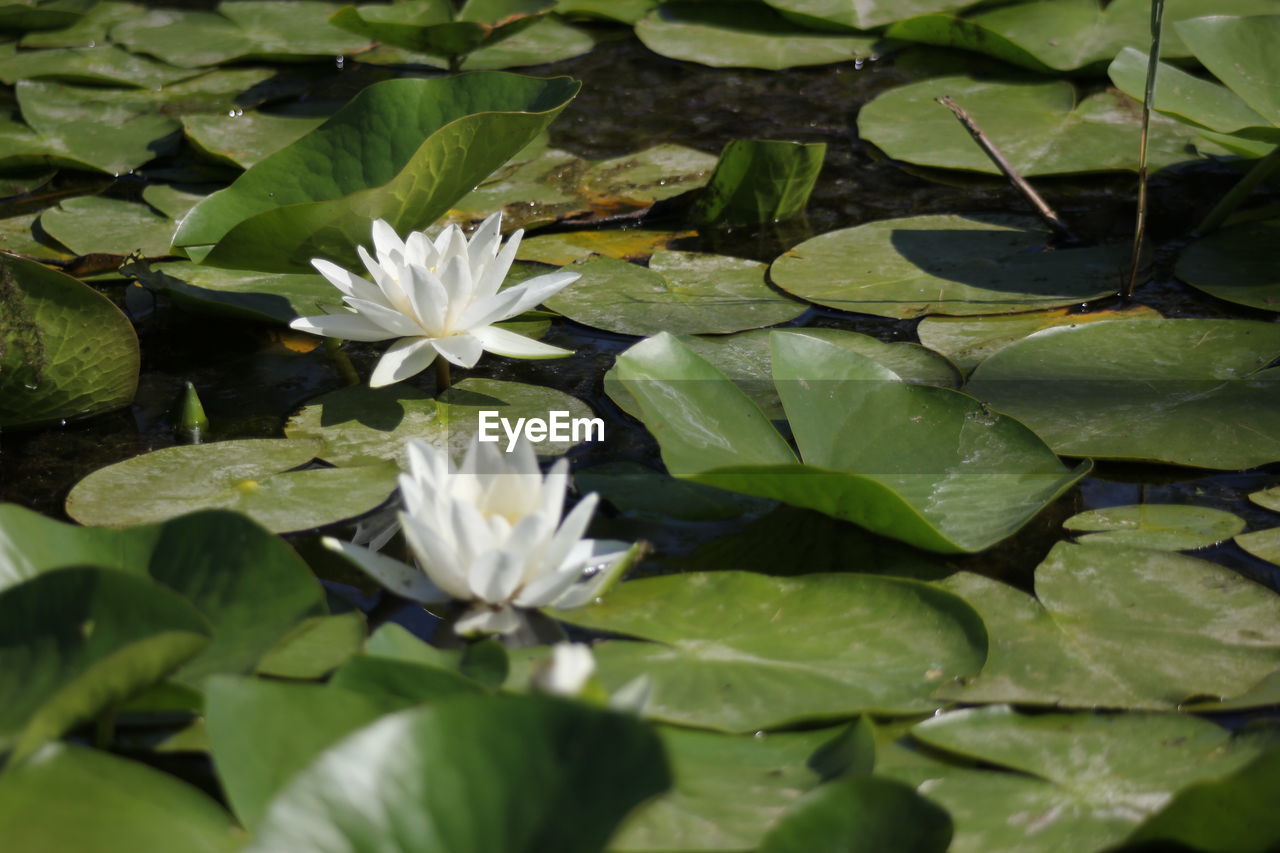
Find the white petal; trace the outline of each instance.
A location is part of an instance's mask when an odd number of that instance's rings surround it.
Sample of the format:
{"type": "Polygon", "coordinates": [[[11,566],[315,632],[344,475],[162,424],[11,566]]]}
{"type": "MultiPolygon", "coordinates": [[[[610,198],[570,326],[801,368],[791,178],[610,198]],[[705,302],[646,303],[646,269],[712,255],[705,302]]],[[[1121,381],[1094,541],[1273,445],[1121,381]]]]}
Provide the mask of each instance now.
{"type": "Polygon", "coordinates": [[[498,293],[500,288],[506,277],[514,260],[523,235],[523,228],[512,234],[497,256],[486,264],[482,270],[474,271],[476,278],[474,285],[477,299],[489,298],[498,293]]]}
{"type": "Polygon", "coordinates": [[[513,601],[517,606],[529,608],[538,608],[552,605],[577,582],[582,579],[582,570],[572,570],[555,572],[526,584],[515,597],[513,601]]]}
{"type": "Polygon", "coordinates": [[[582,538],[586,531],[599,499],[597,494],[592,493],[581,499],[570,514],[565,518],[543,557],[547,571],[555,571],[565,563],[570,551],[582,538]]]}
{"type": "Polygon", "coordinates": [[[523,294],[515,288],[510,288],[496,295],[486,298],[477,298],[468,305],[458,318],[457,328],[472,329],[486,326],[515,316],[515,307],[521,300],[523,294]]]}
{"type": "Polygon", "coordinates": [[[440,279],[445,288],[447,296],[447,308],[445,316],[445,329],[450,330],[464,330],[457,324],[472,300],[473,288],[469,265],[465,256],[455,256],[446,261],[440,271],[440,279]]]}
{"type": "Polygon", "coordinates": [[[449,297],[439,277],[423,266],[410,266],[406,271],[407,278],[403,283],[410,304],[413,308],[423,328],[433,335],[442,335],[445,330],[445,320],[449,297]]]}
{"type": "Polygon", "coordinates": [[[474,335],[465,333],[446,337],[433,339],[435,349],[445,358],[452,363],[461,367],[468,368],[473,367],[479,359],[485,348],[481,340],[474,335]]]}
{"type": "Polygon", "coordinates": [[[410,234],[405,241],[405,247],[404,258],[406,266],[434,266],[435,249],[425,232],[418,231],[410,234]]]}
{"type": "Polygon", "coordinates": [[[431,338],[402,338],[391,345],[381,358],[375,368],[370,379],[370,387],[383,387],[406,379],[426,369],[435,359],[436,351],[431,338]]]}
{"type": "Polygon", "coordinates": [[[569,697],[578,696],[595,670],[596,664],[589,645],[581,643],[558,643],[551,647],[551,659],[534,675],[533,686],[542,692],[569,697]]]}
{"type": "Polygon", "coordinates": [[[470,636],[486,634],[496,634],[501,635],[514,633],[522,628],[526,622],[525,618],[513,608],[506,606],[494,609],[486,605],[477,605],[455,622],[454,629],[459,636],[470,636]]]}
{"type": "Polygon", "coordinates": [[[325,259],[312,259],[312,264],[322,276],[347,296],[374,301],[381,301],[384,297],[377,286],[363,278],[354,274],[335,264],[325,259]]]}
{"type": "Polygon", "coordinates": [[[472,330],[471,335],[481,343],[484,350],[500,355],[518,358],[551,358],[571,355],[572,351],[548,345],[511,331],[494,326],[488,326],[472,330]]]}
{"type": "Polygon", "coordinates": [[[397,337],[365,317],[354,313],[343,312],[334,314],[320,315],[298,318],[290,322],[290,328],[318,335],[360,341],[379,341],[397,337]]]}
{"type": "Polygon", "coordinates": [[[431,581],[454,598],[465,601],[474,597],[450,543],[444,541],[436,531],[423,524],[421,520],[402,512],[399,517],[408,543],[423,570],[431,581]]]}
{"type": "Polygon", "coordinates": [[[581,277],[578,272],[558,271],[526,280],[512,287],[520,288],[522,296],[520,301],[516,304],[513,316],[531,309],[558,293],[581,277]]]}
{"type": "Polygon", "coordinates": [[[392,334],[399,337],[408,337],[423,336],[426,332],[415,319],[407,316],[396,309],[386,307],[379,303],[350,297],[346,297],[344,301],[355,310],[392,334]]]}
{"type": "MultiPolygon", "coordinates": [[[[585,568],[604,565],[594,575],[571,587],[554,601],[554,606],[561,609],[572,609],[589,603],[609,589],[621,574],[637,559],[642,551],[636,546],[627,547],[625,543],[610,541],[585,540],[579,544],[588,546],[585,561],[585,568]]],[[[575,559],[582,560],[584,555],[574,554],[575,559]]]]}
{"type": "Polygon", "coordinates": [[[420,570],[367,548],[330,537],[324,537],[322,543],[327,549],[343,555],[360,567],[363,571],[388,590],[409,599],[424,603],[435,603],[449,600],[451,596],[437,586],[420,570]]]}
{"type": "Polygon", "coordinates": [[[372,235],[376,252],[380,259],[389,255],[394,251],[403,256],[406,246],[386,220],[378,219],[372,223],[372,235]]]}
{"type": "Polygon", "coordinates": [[[491,261],[497,253],[500,239],[501,211],[488,216],[473,233],[468,243],[468,259],[471,267],[475,270],[480,270],[491,261]]]}
{"type": "Polygon", "coordinates": [[[386,267],[370,256],[363,246],[358,246],[357,252],[372,277],[374,282],[383,294],[382,300],[387,306],[394,307],[406,304],[406,298],[403,289],[398,280],[399,270],[386,267]]]}

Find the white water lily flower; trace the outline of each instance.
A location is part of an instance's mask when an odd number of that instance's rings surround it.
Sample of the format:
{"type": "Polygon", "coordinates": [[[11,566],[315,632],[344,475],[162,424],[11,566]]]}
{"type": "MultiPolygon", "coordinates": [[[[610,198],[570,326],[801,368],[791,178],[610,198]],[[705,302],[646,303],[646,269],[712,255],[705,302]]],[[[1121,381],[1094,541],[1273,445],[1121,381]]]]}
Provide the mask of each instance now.
{"type": "Polygon", "coordinates": [[[398,518],[420,570],[363,547],[326,538],[326,546],[345,554],[391,591],[425,603],[455,600],[474,603],[455,625],[458,634],[513,634],[526,624],[522,611],[546,607],[572,608],[591,602],[631,561],[637,549],[624,543],[583,538],[598,499],[594,493],[584,497],[562,522],[563,504],[568,482],[568,460],[560,459],[544,478],[531,445],[521,440],[512,453],[503,453],[496,444],[474,442],[456,469],[448,456],[422,440],[408,442],[409,473],[400,476],[400,492],[405,508],[398,518]]]}
{"type": "Polygon", "coordinates": [[[551,646],[551,656],[544,666],[537,670],[532,680],[532,686],[541,692],[568,697],[575,697],[581,694],[596,668],[596,663],[589,644],[562,642],[551,646]]]}
{"type": "Polygon", "coordinates": [[[359,341],[397,340],[380,359],[371,377],[369,386],[380,387],[404,380],[429,367],[438,355],[465,369],[474,366],[483,351],[519,358],[548,358],[572,353],[492,325],[521,314],[557,293],[580,276],[576,273],[560,271],[538,276],[501,290],[524,231],[516,231],[503,247],[500,234],[501,214],[496,212],[483,222],[469,240],[457,225],[450,225],[432,242],[425,232],[413,232],[403,242],[388,223],[377,219],[371,227],[376,259],[362,246],[357,250],[373,281],[358,276],[327,260],[312,259],[313,266],[340,291],[350,311],[294,319],[290,327],[315,334],[359,341]]]}

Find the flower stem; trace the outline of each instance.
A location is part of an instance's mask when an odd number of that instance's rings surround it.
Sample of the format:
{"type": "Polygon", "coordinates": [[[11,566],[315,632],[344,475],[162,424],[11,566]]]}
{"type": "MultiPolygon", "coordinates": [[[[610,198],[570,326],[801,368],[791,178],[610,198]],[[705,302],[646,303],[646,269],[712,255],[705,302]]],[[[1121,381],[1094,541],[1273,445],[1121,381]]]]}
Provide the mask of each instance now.
{"type": "Polygon", "coordinates": [[[1130,270],[1123,291],[1126,299],[1132,297],[1142,270],[1142,265],[1149,200],[1148,191],[1148,142],[1151,112],[1153,108],[1161,47],[1164,0],[1152,0],[1151,11],[1151,42],[1143,106],[1139,150],[1138,191],[1135,230],[1130,270]]]}
{"type": "Polygon", "coordinates": [[[1273,151],[1257,162],[1221,200],[1198,227],[1195,233],[1199,235],[1205,235],[1215,230],[1223,224],[1228,217],[1248,196],[1257,186],[1269,177],[1280,165],[1280,145],[1273,151]]]}
{"type": "Polygon", "coordinates": [[[451,383],[449,362],[441,356],[438,356],[435,362],[437,394],[451,387],[451,383]]]}

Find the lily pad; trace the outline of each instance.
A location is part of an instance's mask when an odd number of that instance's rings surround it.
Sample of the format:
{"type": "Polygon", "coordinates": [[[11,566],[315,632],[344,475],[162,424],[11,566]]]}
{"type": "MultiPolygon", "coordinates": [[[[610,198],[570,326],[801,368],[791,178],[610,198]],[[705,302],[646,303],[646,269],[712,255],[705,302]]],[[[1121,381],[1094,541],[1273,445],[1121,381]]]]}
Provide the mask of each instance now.
{"type": "Polygon", "coordinates": [[[82,196],[66,200],[41,214],[40,222],[45,231],[79,255],[98,253],[124,255],[138,252],[147,257],[162,257],[170,254],[170,242],[176,223],[167,216],[159,214],[146,205],[96,196],[82,196]]]}
{"type": "Polygon", "coordinates": [[[1252,321],[1204,319],[1163,319],[1108,322],[1044,330],[999,350],[976,368],[965,391],[1028,425],[1060,454],[1151,461],[1220,469],[1245,469],[1280,459],[1280,399],[1276,395],[1278,372],[1263,370],[1280,355],[1280,325],[1252,321]]]}
{"type": "Polygon", "coordinates": [[[1076,538],[1078,542],[1092,544],[1118,544],[1173,551],[1198,549],[1222,542],[1245,530],[1244,520],[1229,512],[1208,507],[1164,504],[1142,504],[1092,510],[1076,514],[1062,523],[1066,530],[1088,534],[1076,538]]]}
{"type": "Polygon", "coordinates": [[[338,306],[342,295],[319,274],[263,273],[215,268],[187,262],[169,262],[146,267],[139,265],[125,267],[123,271],[135,276],[147,287],[168,292],[176,302],[191,310],[259,322],[287,323],[296,318],[322,312],[325,306],[338,306]]]}
{"type": "Polygon", "coordinates": [[[19,80],[50,79],[99,85],[122,85],[140,88],[158,88],[195,75],[197,70],[179,68],[128,52],[114,45],[104,45],[92,47],[18,51],[15,45],[0,46],[0,80],[11,86],[19,80]]]}
{"type": "MultiPolygon", "coordinates": [[[[1094,71],[1126,47],[1148,47],[1151,39],[1149,0],[1116,0],[1102,7],[1096,0],[1051,0],[1047,2],[1023,3],[961,17],[947,14],[936,14],[900,20],[885,33],[890,38],[977,51],[1040,72],[1094,71]]],[[[1276,12],[1276,6],[1269,0],[1172,0],[1166,6],[1161,54],[1169,59],[1190,57],[1190,51],[1177,35],[1176,22],[1207,15],[1249,15],[1276,12]]]]}
{"type": "Polygon", "coordinates": [[[1266,310],[1280,311],[1280,246],[1280,218],[1245,223],[1216,231],[1195,241],[1183,251],[1176,268],[1177,277],[1196,288],[1226,301],[1266,310]]]}
{"type": "Polygon", "coordinates": [[[1235,536],[1235,541],[1242,548],[1254,556],[1280,567],[1280,526],[1268,529],[1256,531],[1235,536]]]}
{"type": "Polygon", "coordinates": [[[242,834],[228,813],[207,795],[163,772],[95,749],[68,744],[51,744],[18,766],[8,768],[0,781],[0,834],[16,848],[25,850],[128,851],[132,853],[169,853],[178,849],[192,853],[233,853],[242,846],[242,834]]]}
{"type": "Polygon", "coordinates": [[[1160,319],[1160,313],[1148,306],[1136,305],[1129,308],[1083,313],[1062,309],[992,316],[960,317],[930,316],[921,320],[916,329],[920,343],[950,360],[966,376],[982,361],[1005,346],[1043,329],[1122,319],[1160,319]]]}
{"type": "Polygon", "coordinates": [[[74,256],[52,240],[39,240],[32,230],[39,213],[33,213],[0,219],[0,251],[26,256],[27,258],[41,260],[69,260],[74,256]]]}
{"type": "Polygon", "coordinates": [[[1280,126],[1280,95],[1273,83],[1280,71],[1280,59],[1272,48],[1280,36],[1280,15],[1231,16],[1224,13],[1177,23],[1174,29],[1197,59],[1235,95],[1274,126],[1280,126]]]}
{"type": "Polygon", "coordinates": [[[771,337],[773,378],[803,459],[803,464],[752,401],[716,368],[665,333],[635,346],[617,359],[615,376],[639,405],[645,424],[658,440],[665,465],[674,476],[817,510],[917,546],[945,553],[978,552],[1013,534],[1090,470],[1087,463],[1071,472],[1033,433],[1018,422],[985,409],[974,399],[949,389],[914,385],[874,360],[801,331],[775,331],[771,337]]]}
{"type": "Polygon", "coordinates": [[[900,715],[932,711],[939,705],[931,696],[937,686],[976,670],[985,656],[985,636],[981,623],[959,599],[920,582],[857,574],[808,575],[782,579],[734,570],[645,578],[620,584],[601,602],[553,614],[571,624],[649,641],[611,640],[594,645],[600,681],[612,691],[643,673],[653,681],[645,715],[676,724],[735,732],[784,727],[804,721],[847,719],[859,714],[900,715]]]}
{"type": "MultiPolygon", "coordinates": [[[[478,431],[479,411],[495,411],[513,423],[519,418],[549,418],[552,411],[565,411],[570,418],[592,417],[589,407],[578,399],[551,388],[490,379],[468,378],[447,389],[438,400],[426,392],[401,384],[375,390],[359,384],[315,398],[289,420],[284,432],[291,438],[321,440],[324,446],[318,455],[335,465],[348,466],[394,461],[405,467],[405,441],[410,438],[421,438],[441,447],[448,447],[452,455],[459,458],[478,431]]],[[[533,445],[543,455],[561,455],[574,445],[571,441],[544,441],[533,445]]]]}
{"type": "Polygon", "coordinates": [[[140,356],[137,337],[128,319],[108,299],[77,280],[31,261],[0,255],[0,428],[27,427],[56,421],[86,417],[126,406],[132,401],[137,386],[140,356]]]}
{"type": "Polygon", "coordinates": [[[909,785],[881,778],[839,779],[811,792],[800,800],[769,833],[759,848],[760,853],[814,853],[819,850],[834,853],[875,853],[891,849],[900,853],[944,853],[951,847],[952,823],[946,811],[925,799],[909,785]]]}
{"type": "Polygon", "coordinates": [[[366,638],[366,621],[361,611],[354,610],[346,612],[308,617],[300,622],[264,654],[254,669],[255,674],[269,677],[306,680],[321,679],[343,664],[361,648],[366,638]]]}
{"type": "MultiPolygon", "coordinates": [[[[678,338],[682,344],[717,368],[724,376],[732,381],[773,421],[786,417],[772,378],[772,352],[770,344],[771,330],[754,330],[737,334],[711,337],[685,335],[678,338]]],[[[835,329],[805,328],[804,334],[868,357],[893,371],[906,382],[958,389],[962,381],[955,368],[943,357],[918,345],[905,342],[884,342],[869,335],[835,329]]],[[[640,419],[643,411],[618,380],[616,369],[605,375],[604,388],[616,404],[633,417],[640,419]]]]}
{"type": "Polygon", "coordinates": [[[66,26],[73,23],[82,16],[89,7],[93,5],[94,0],[11,0],[0,5],[0,30],[32,30],[51,29],[66,26]]]}
{"type": "Polygon", "coordinates": [[[588,259],[594,254],[625,260],[646,260],[657,250],[669,248],[675,241],[696,235],[696,231],[660,231],[641,229],[608,229],[541,235],[522,240],[517,255],[517,259],[561,266],[588,259]]]}
{"type": "Polygon", "coordinates": [[[795,18],[811,24],[818,24],[824,22],[828,25],[858,29],[870,29],[909,17],[937,11],[960,9],[973,5],[977,0],[764,0],[771,6],[795,18]]]}
{"type": "Polygon", "coordinates": [[[582,324],[619,333],[641,336],[666,331],[673,334],[726,333],[792,321],[808,310],[805,305],[771,290],[765,280],[765,263],[719,255],[659,250],[652,255],[648,268],[606,257],[592,259],[572,267],[580,276],[575,282],[545,302],[546,307],[582,324]]]}
{"type": "Polygon", "coordinates": [[[558,14],[573,17],[579,16],[632,25],[659,4],[662,0],[558,0],[556,10],[558,14]]]}
{"type": "Polygon", "coordinates": [[[333,843],[345,849],[390,849],[409,839],[455,853],[560,851],[564,853],[599,852],[628,811],[671,785],[660,742],[654,732],[633,717],[539,697],[483,697],[450,701],[389,715],[342,740],[301,771],[273,801],[249,851],[314,850],[333,843]],[[350,781],[358,776],[369,781],[355,788],[350,781]]]}
{"type": "MultiPolygon", "coordinates": [[[[936,103],[938,97],[949,96],[966,111],[1023,177],[1137,169],[1141,111],[1139,104],[1120,92],[1108,90],[1078,100],[1074,87],[1068,82],[1001,82],[958,76],[926,79],[884,92],[865,105],[858,114],[858,133],[892,158],[919,165],[999,175],[999,171],[949,110],[936,103]]],[[[1222,154],[1226,151],[1196,136],[1195,131],[1176,121],[1153,114],[1147,160],[1152,171],[1199,158],[1187,149],[1192,145],[1206,153],[1222,154]]]]}
{"type": "MultiPolygon", "coordinates": [[[[463,71],[498,70],[555,63],[580,56],[591,51],[597,43],[590,33],[555,17],[548,16],[539,18],[513,35],[496,42],[483,45],[465,56],[460,64],[463,71]]],[[[360,62],[378,65],[425,65],[430,67],[447,68],[447,60],[431,54],[385,45],[359,56],[360,62]]]]}
{"type": "Polygon", "coordinates": [[[666,57],[716,67],[740,67],[776,70],[800,66],[822,65],[868,58],[874,55],[878,40],[864,35],[810,30],[792,23],[773,10],[754,3],[720,2],[670,2],[660,6],[635,23],[635,35],[652,51],[666,57]]]}
{"type": "Polygon", "coordinates": [[[683,730],[663,726],[658,729],[675,777],[672,790],[638,809],[610,845],[611,852],[641,851],[645,853],[755,850],[766,832],[787,810],[798,797],[817,786],[821,779],[807,764],[812,753],[835,736],[841,729],[761,734],[757,737],[728,736],[717,733],[683,730]]]}
{"type": "Polygon", "coordinates": [[[802,143],[772,140],[732,140],[723,149],[715,171],[699,202],[696,215],[700,221],[713,224],[755,224],[786,220],[803,212],[822,167],[826,151],[826,143],[802,143]]]}
{"type": "Polygon", "coordinates": [[[218,5],[216,12],[168,8],[152,9],[144,15],[128,18],[110,29],[110,39],[136,53],[148,54],[172,65],[183,67],[201,67],[248,59],[280,61],[332,60],[334,56],[358,51],[370,44],[367,39],[345,32],[329,23],[329,16],[339,8],[338,4],[300,0],[227,0],[218,5]]]}
{"type": "Polygon", "coordinates": [[[200,613],[177,594],[147,579],[109,569],[70,568],[47,572],[0,592],[0,752],[10,752],[10,761],[18,761],[49,740],[153,684],[200,651],[209,640],[209,627],[200,613]]]}
{"type": "Polygon", "coordinates": [[[534,23],[554,7],[554,0],[470,0],[456,11],[451,0],[404,0],[396,4],[346,5],[337,10],[329,20],[336,26],[371,40],[414,51],[445,57],[459,56],[514,35],[534,23]]]}
{"type": "Polygon", "coordinates": [[[579,180],[577,190],[598,214],[615,214],[648,207],[657,201],[674,197],[705,185],[716,163],[715,156],[682,145],[662,144],[638,152],[600,161],[591,161],[579,180]]]}
{"type": "Polygon", "coordinates": [[[90,47],[108,42],[109,29],[116,24],[146,12],[145,7],[136,3],[101,0],[101,2],[93,2],[87,10],[67,26],[54,29],[26,33],[21,40],[21,46],[29,48],[43,47],[48,48],[90,47]]]}
{"type": "Polygon", "coordinates": [[[769,273],[778,287],[801,298],[840,310],[897,318],[910,318],[930,314],[968,315],[1017,312],[1074,304],[1114,294],[1119,286],[1119,272],[1131,248],[1118,246],[1046,250],[1049,234],[1030,220],[998,216],[931,215],[878,221],[821,235],[794,247],[774,261],[769,273]]]}
{"type": "Polygon", "coordinates": [[[272,797],[316,756],[352,732],[405,705],[385,697],[360,694],[330,686],[282,683],[252,678],[219,677],[207,686],[205,712],[214,763],[230,804],[247,829],[254,831],[260,824],[272,797]]]}
{"type": "Polygon", "coordinates": [[[1006,702],[1043,706],[1172,710],[1193,699],[1232,697],[1245,693],[1280,666],[1280,596],[1220,565],[1173,553],[1120,545],[1058,543],[1035,572],[1036,597],[986,578],[961,572],[940,583],[965,599],[981,614],[991,640],[984,671],[964,684],[941,686],[937,696],[966,703],[1006,702]]]}
{"type": "Polygon", "coordinates": [[[386,500],[395,487],[395,468],[383,465],[291,471],[321,454],[323,442],[303,439],[246,439],[199,445],[169,447],[137,456],[93,472],[73,487],[66,501],[66,513],[83,524],[115,527],[160,521],[198,509],[225,508],[242,512],[273,532],[306,530],[361,515],[386,500]]]}
{"type": "Polygon", "coordinates": [[[674,478],[637,463],[625,462],[609,462],[576,472],[574,482],[583,494],[594,492],[621,512],[640,517],[694,521],[711,521],[737,518],[747,513],[771,506],[770,502],[735,494],[674,478]]]}
{"type": "Polygon", "coordinates": [[[1258,505],[1276,512],[1280,512],[1280,486],[1270,488],[1252,493],[1248,496],[1250,501],[1258,505]]]}
{"type": "Polygon", "coordinates": [[[253,111],[236,111],[234,115],[210,114],[187,116],[182,119],[183,132],[199,150],[216,159],[247,170],[271,154],[293,143],[322,124],[325,117],[276,115],[253,111]]]}
{"type": "Polygon", "coordinates": [[[185,248],[192,259],[215,266],[271,272],[309,271],[310,258],[323,257],[354,267],[356,246],[368,242],[369,219],[384,218],[400,233],[430,224],[489,173],[533,139],[575,95],[579,84],[567,78],[537,79],[496,72],[479,72],[450,78],[387,80],[366,88],[320,127],[249,169],[228,188],[214,193],[187,215],[175,236],[175,245],[185,248]],[[325,176],[318,176],[306,165],[319,157],[330,164],[325,176]],[[298,174],[312,176],[299,183],[298,174]]]}
{"type": "Polygon", "coordinates": [[[923,722],[912,729],[913,738],[942,753],[909,751],[900,747],[881,751],[876,772],[909,783],[948,811],[955,825],[954,853],[984,853],[995,850],[1019,851],[1090,850],[1114,849],[1146,817],[1161,807],[1176,791],[1199,780],[1226,774],[1245,766],[1265,748],[1265,738],[1232,737],[1215,724],[1189,716],[1170,714],[1128,714],[1124,715],[1052,714],[1025,716],[1003,707],[952,712],[923,722]],[[996,769],[979,769],[967,766],[973,759],[996,769]],[[945,760],[952,755],[964,765],[945,760]]]}

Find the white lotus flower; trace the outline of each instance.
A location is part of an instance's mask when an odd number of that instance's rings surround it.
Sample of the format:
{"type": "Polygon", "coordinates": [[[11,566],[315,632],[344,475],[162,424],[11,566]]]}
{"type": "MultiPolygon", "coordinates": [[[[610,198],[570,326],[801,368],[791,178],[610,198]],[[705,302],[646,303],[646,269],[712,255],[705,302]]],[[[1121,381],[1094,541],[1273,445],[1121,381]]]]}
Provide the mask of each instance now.
{"type": "Polygon", "coordinates": [[[538,276],[501,290],[524,231],[516,231],[503,247],[500,232],[500,212],[486,218],[469,240],[457,225],[450,225],[432,242],[424,232],[413,232],[403,242],[386,221],[374,220],[372,231],[376,260],[361,246],[357,250],[373,281],[357,276],[327,260],[312,259],[313,266],[343,294],[343,302],[352,310],[295,319],[290,327],[315,334],[360,341],[398,339],[381,358],[371,376],[370,386],[377,387],[399,382],[428,368],[438,355],[461,367],[473,367],[483,351],[519,358],[545,358],[569,355],[570,351],[550,346],[493,325],[529,310],[576,280],[579,274],[561,271],[538,276]]]}
{"type": "Polygon", "coordinates": [[[408,442],[409,473],[400,476],[400,492],[406,508],[398,517],[420,570],[366,548],[328,538],[325,545],[346,555],[387,588],[424,604],[452,599],[474,603],[454,626],[459,634],[512,634],[526,624],[522,611],[551,606],[570,609],[591,602],[631,561],[637,549],[620,542],[583,539],[598,499],[594,493],[584,497],[562,522],[563,503],[568,481],[568,460],[560,459],[543,478],[531,445],[522,440],[509,455],[492,443],[473,442],[458,468],[441,452],[422,440],[408,442]]]}

